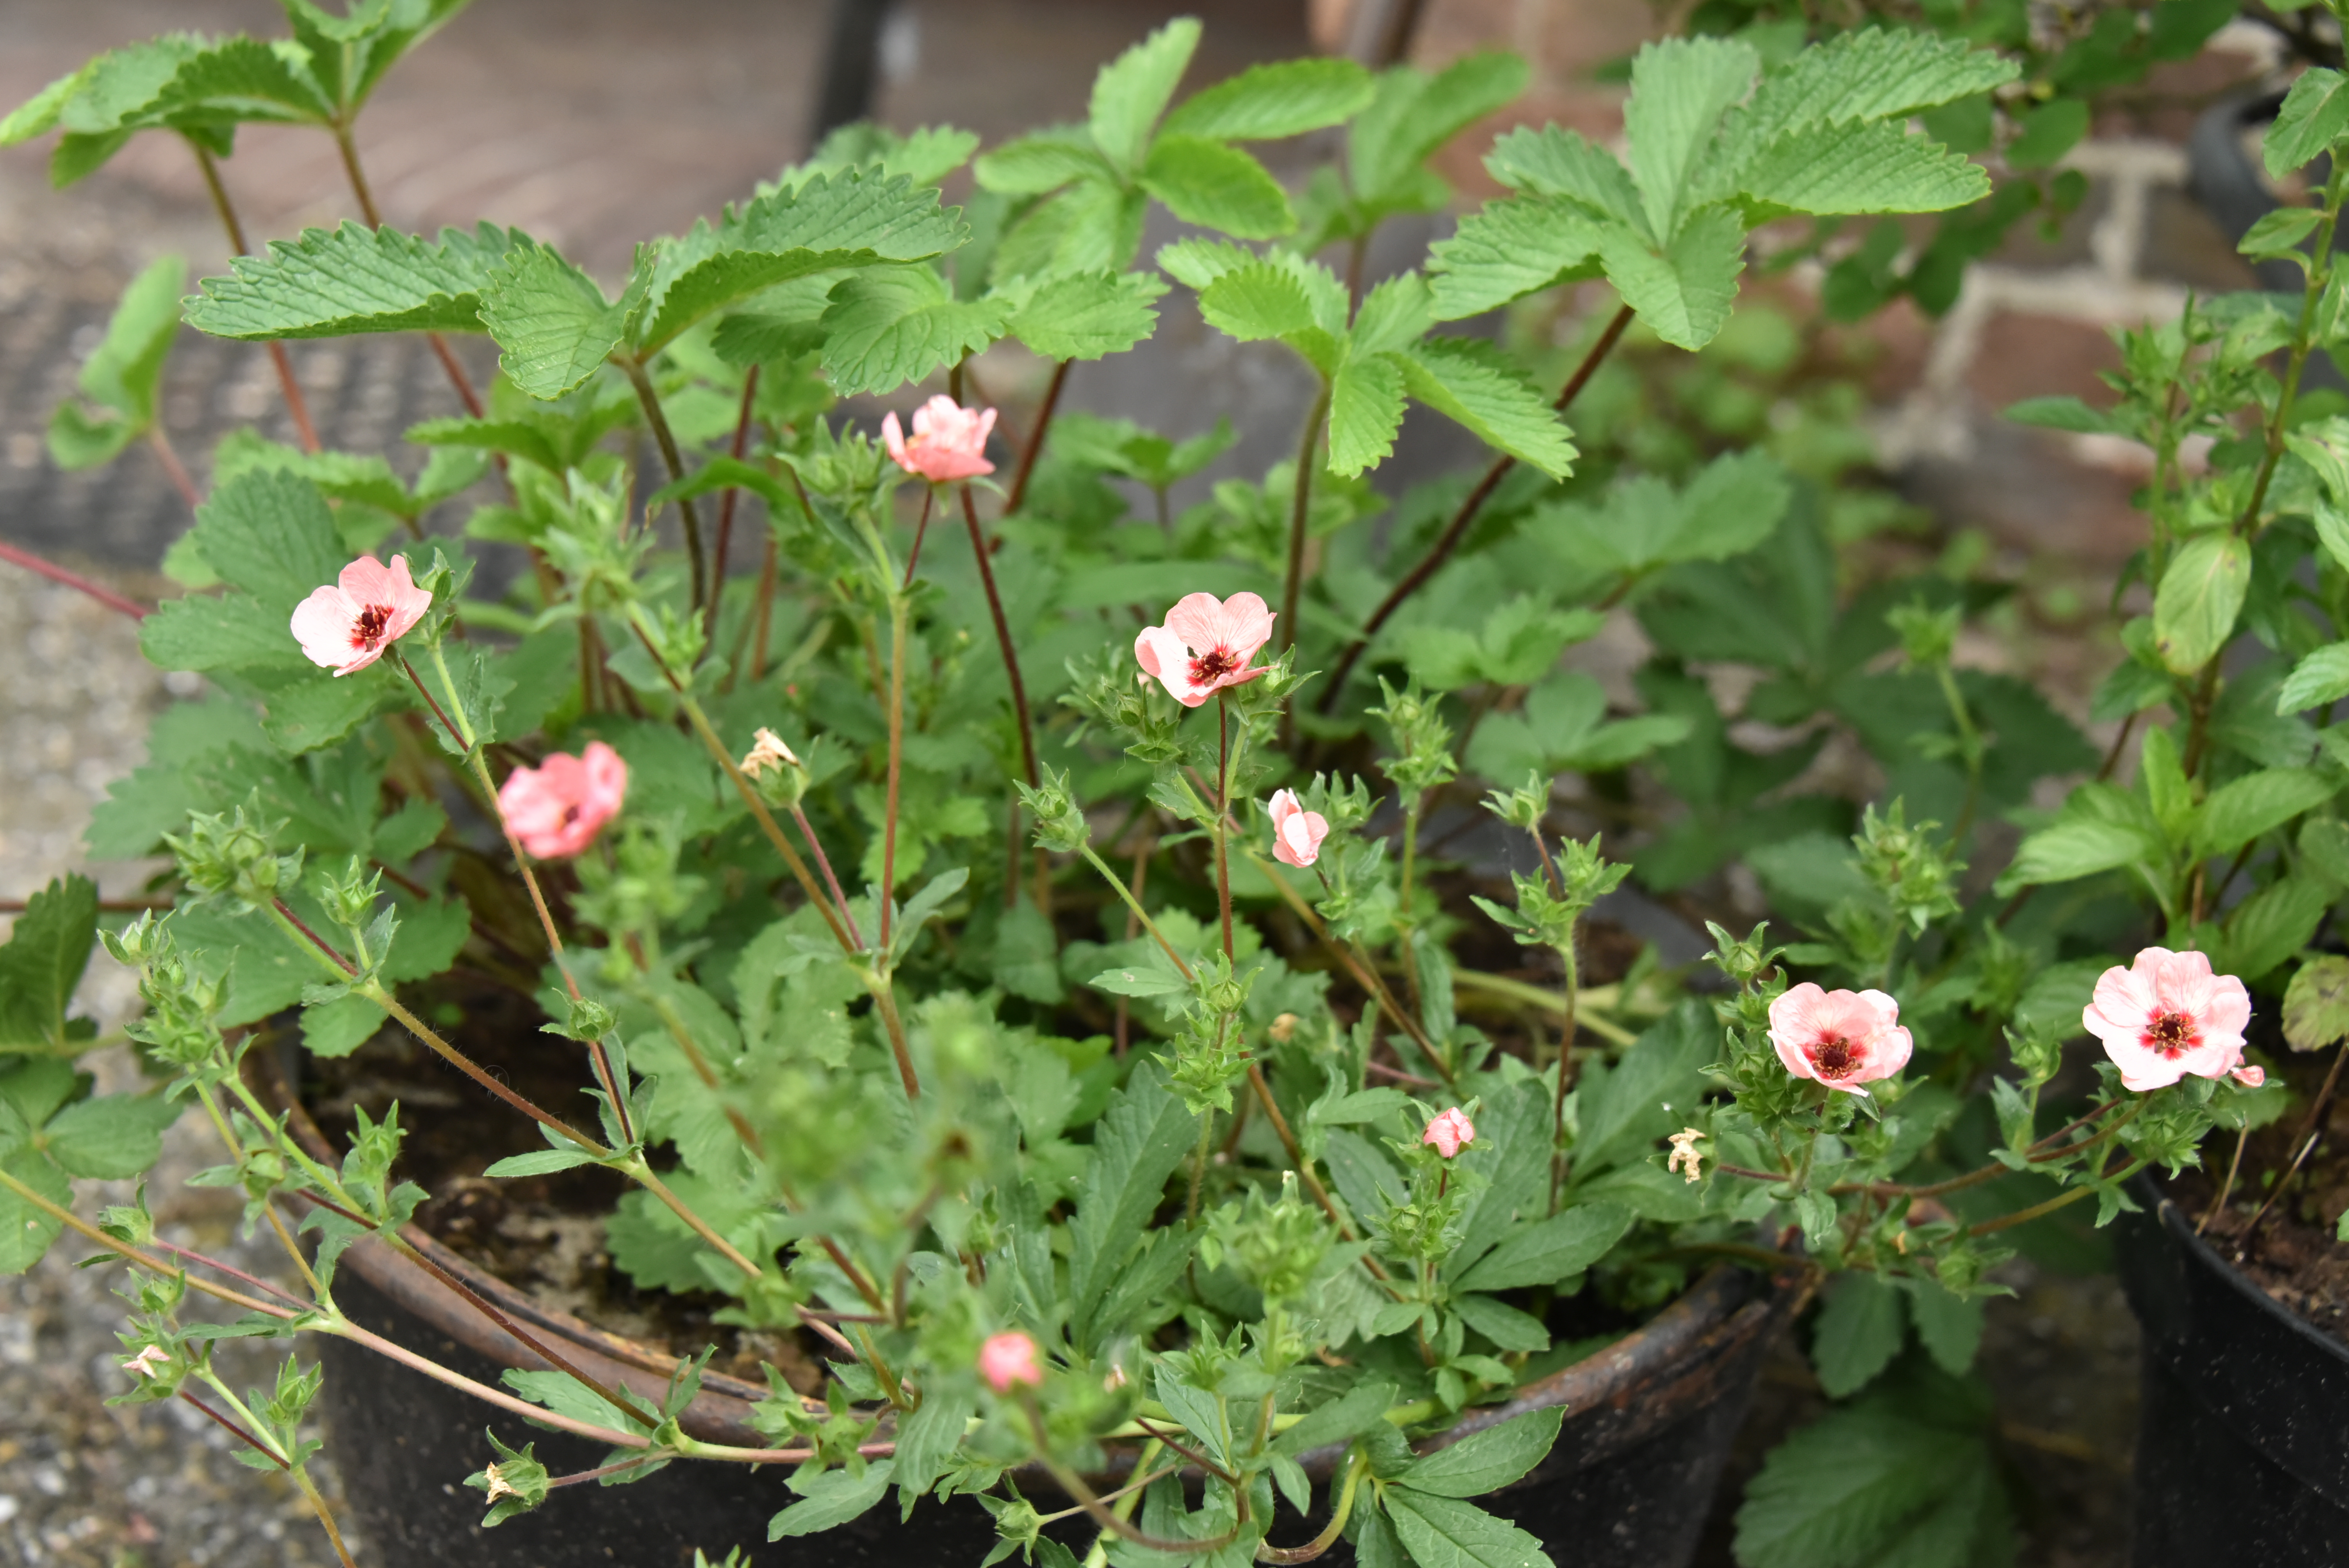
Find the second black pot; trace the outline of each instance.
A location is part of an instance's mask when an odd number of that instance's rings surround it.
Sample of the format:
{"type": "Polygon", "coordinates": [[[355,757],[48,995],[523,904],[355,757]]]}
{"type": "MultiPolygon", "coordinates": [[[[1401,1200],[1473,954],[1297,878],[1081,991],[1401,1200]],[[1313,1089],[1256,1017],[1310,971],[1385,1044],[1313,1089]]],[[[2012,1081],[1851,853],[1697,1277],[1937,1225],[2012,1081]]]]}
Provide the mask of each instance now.
{"type": "Polygon", "coordinates": [[[2237,1563],[2267,1568],[2338,1568],[2349,1560],[2349,1348],[2283,1308],[2194,1233],[2192,1220],[2142,1176],[2131,1187],[2145,1213],[2123,1216],[2116,1237],[2124,1284],[2144,1333],[2140,1426],[2136,1468],[2137,1511],[2131,1568],[2210,1568],[2237,1563]]]}

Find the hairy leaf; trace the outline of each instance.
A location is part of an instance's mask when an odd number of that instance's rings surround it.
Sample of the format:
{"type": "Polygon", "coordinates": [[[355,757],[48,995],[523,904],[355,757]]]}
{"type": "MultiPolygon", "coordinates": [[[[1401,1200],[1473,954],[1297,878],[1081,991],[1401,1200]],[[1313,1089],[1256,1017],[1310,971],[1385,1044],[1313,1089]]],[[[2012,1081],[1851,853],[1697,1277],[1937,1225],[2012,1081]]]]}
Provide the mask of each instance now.
{"type": "Polygon", "coordinates": [[[552,400],[573,390],[592,376],[626,336],[629,313],[626,304],[608,302],[596,284],[550,248],[519,238],[515,247],[491,276],[480,300],[478,315],[501,347],[500,368],[519,388],[540,400],[552,400]]]}
{"type": "Polygon", "coordinates": [[[233,258],[231,276],[206,278],[185,305],[188,324],[212,335],[245,340],[310,338],[410,330],[481,331],[480,295],[506,253],[526,237],[484,223],[472,231],[443,230],[437,242],[347,222],[334,232],[311,228],[295,242],[272,242],[266,255],[233,258]]]}
{"type": "MultiPolygon", "coordinates": [[[[1710,37],[1664,39],[1642,46],[1632,64],[1632,92],[1623,112],[1633,177],[1639,186],[1649,233],[1668,243],[1676,238],[1689,206],[1691,176],[1709,147],[1723,113],[1746,94],[1761,65],[1752,46],[1739,41],[1710,37]]],[[[1680,342],[1660,325],[1656,329],[1670,341],[1680,342]]]]}
{"type": "Polygon", "coordinates": [[[1415,346],[1400,357],[1411,396],[1471,430],[1488,444],[1557,480],[1570,473],[1577,452],[1568,431],[1551,407],[1494,347],[1478,340],[1435,338],[1415,346]]]}
{"type": "Polygon", "coordinates": [[[1186,136],[1222,140],[1266,140],[1285,139],[1340,123],[1367,108],[1375,94],[1375,83],[1370,73],[1352,61],[1335,57],[1261,63],[1192,96],[1168,115],[1162,128],[1163,137],[1186,136]]]}
{"type": "Polygon", "coordinates": [[[9,939],[0,949],[0,1048],[64,1047],[67,1040],[66,1013],[96,944],[98,897],[96,885],[87,877],[74,875],[54,880],[28,900],[23,912],[15,917],[9,939]]]}
{"type": "Polygon", "coordinates": [[[1474,315],[1582,273],[1600,246],[1601,223],[1569,205],[1536,200],[1510,199],[1494,202],[1463,221],[1453,236],[1432,248],[1430,263],[1433,314],[1438,320],[1455,320],[1474,315]]]}
{"type": "Polygon", "coordinates": [[[1328,466],[1330,472],[1351,478],[1390,458],[1404,411],[1404,376],[1395,356],[1378,356],[1352,358],[1340,366],[1331,384],[1328,422],[1328,466]]]}
{"type": "Polygon", "coordinates": [[[1242,238],[1267,239],[1290,232],[1297,223],[1284,191],[1259,161],[1245,151],[1203,138],[1169,134],[1156,139],[1138,177],[1141,185],[1181,220],[1242,238]]]}
{"type": "Polygon", "coordinates": [[[1735,297],[1737,278],[1744,266],[1744,230],[1741,217],[1731,208],[1715,206],[1692,214],[1661,253],[1622,228],[1607,228],[1599,232],[1599,250],[1609,279],[1642,322],[1668,343],[1692,351],[1705,346],[1727,322],[1735,297]]]}
{"type": "Polygon", "coordinates": [[[1154,304],[1167,291],[1164,281],[1151,273],[1127,273],[1053,277],[1041,283],[1008,317],[1008,331],[1040,356],[1057,359],[1097,359],[1130,349],[1152,334],[1159,318],[1154,304]]]}
{"type": "Polygon", "coordinates": [[[1005,309],[999,300],[957,301],[939,275],[924,266],[875,269],[853,274],[835,286],[823,319],[827,335],[822,356],[837,389],[843,393],[887,391],[922,377],[986,346],[1005,330],[1005,309]]]}

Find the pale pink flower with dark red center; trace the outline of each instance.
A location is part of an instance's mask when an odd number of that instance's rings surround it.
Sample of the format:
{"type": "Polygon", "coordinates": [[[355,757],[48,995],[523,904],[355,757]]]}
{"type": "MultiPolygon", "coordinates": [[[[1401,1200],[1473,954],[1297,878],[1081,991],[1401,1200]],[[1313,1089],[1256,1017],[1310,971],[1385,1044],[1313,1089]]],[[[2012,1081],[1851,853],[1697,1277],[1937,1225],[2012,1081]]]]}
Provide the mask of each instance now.
{"type": "Polygon", "coordinates": [[[894,410],[885,415],[882,427],[883,440],[891,458],[905,471],[936,484],[991,474],[995,466],[984,457],[984,449],[998,416],[996,409],[966,409],[945,395],[935,396],[912,415],[912,438],[905,438],[894,410]]]}
{"type": "Polygon", "coordinates": [[[290,627],[306,658],[342,677],[375,663],[390,645],[411,629],[429,608],[433,596],[414,584],[406,558],[396,556],[388,568],[367,555],[343,568],[336,584],[316,588],[292,614],[290,627]]]}
{"type": "Polygon", "coordinates": [[[1275,835],[1274,852],[1277,860],[1291,867],[1307,868],[1316,863],[1321,844],[1330,829],[1324,815],[1306,810],[1294,791],[1286,789],[1274,792],[1268,808],[1275,835]]]}
{"type": "Polygon", "coordinates": [[[560,753],[551,755],[537,769],[517,768],[510,774],[499,791],[499,806],[505,823],[528,853],[542,860],[576,855],[591,842],[601,827],[620,810],[626,789],[627,770],[620,756],[602,741],[590,741],[580,758],[560,753]]]}
{"type": "Polygon", "coordinates": [[[1187,707],[1197,707],[1217,690],[1247,683],[1269,672],[1266,667],[1248,668],[1248,662],[1271,637],[1275,616],[1260,595],[1246,591],[1222,602],[1206,592],[1185,595],[1167,614],[1165,624],[1144,628],[1137,636],[1134,654],[1142,668],[1187,707]]]}
{"type": "Polygon", "coordinates": [[[1423,1136],[1423,1144],[1434,1146],[1441,1156],[1447,1160],[1454,1158],[1462,1148],[1473,1142],[1476,1135],[1473,1122],[1458,1107],[1453,1107],[1442,1112],[1428,1122],[1423,1136]]]}
{"type": "Polygon", "coordinates": [[[2188,1074],[2212,1079],[2228,1075],[2250,1088],[2264,1082],[2263,1068],[2243,1065],[2244,1034],[2251,1011],[2248,991],[2239,977],[2215,975],[2205,954],[2149,947],[2139,952],[2131,968],[2114,966],[2104,972],[2083,1015],[2084,1026],[2101,1040],[2109,1057],[2120,1068],[2125,1087],[2137,1092],[2170,1086],[2188,1074]]]}
{"type": "Polygon", "coordinates": [[[1038,1387],[1044,1379],[1035,1342],[1024,1333],[1009,1331],[994,1335],[983,1343],[978,1363],[982,1377],[998,1394],[1008,1394],[1016,1387],[1038,1387]]]}
{"type": "Polygon", "coordinates": [[[1860,1084],[1891,1077],[1909,1061],[1913,1047],[1909,1031],[1898,1026],[1899,1004],[1880,990],[1826,992],[1816,984],[1806,982],[1792,987],[1770,1005],[1770,1037],[1778,1057],[1790,1073],[1841,1091],[1867,1096],[1860,1084]]]}

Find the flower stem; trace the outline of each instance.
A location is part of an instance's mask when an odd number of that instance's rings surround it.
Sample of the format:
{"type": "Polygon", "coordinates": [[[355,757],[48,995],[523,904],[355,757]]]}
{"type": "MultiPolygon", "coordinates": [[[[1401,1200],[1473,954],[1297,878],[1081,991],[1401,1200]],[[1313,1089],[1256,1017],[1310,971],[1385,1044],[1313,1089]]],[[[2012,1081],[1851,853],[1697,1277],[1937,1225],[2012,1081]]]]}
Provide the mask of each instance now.
{"type": "Polygon", "coordinates": [[[1072,362],[1061,359],[1055,366],[1034,424],[1023,447],[1005,503],[1005,515],[1016,514],[1021,506],[1050,425],[1052,419],[1072,362]]]}
{"type": "Polygon", "coordinates": [[[1350,1460],[1341,1490],[1328,1526],[1307,1545],[1296,1548],[1276,1548],[1266,1542],[1259,1547],[1258,1560],[1276,1563],[1291,1564],[1313,1561],[1327,1552],[1337,1542],[1347,1524],[1361,1479],[1368,1470],[1368,1459],[1358,1447],[1350,1460]]]}
{"type": "Polygon", "coordinates": [[[891,597],[891,654],[886,712],[887,739],[883,874],[880,896],[878,952],[885,966],[891,948],[895,882],[895,871],[901,789],[905,672],[909,606],[903,592],[891,597]]]}
{"type": "MultiPolygon", "coordinates": [[[[721,494],[713,559],[715,586],[707,604],[706,637],[711,647],[716,645],[719,608],[730,547],[734,518],[740,492],[739,487],[729,485],[721,494]]],[[[746,371],[738,418],[730,454],[737,462],[742,459],[753,420],[753,407],[761,367],[754,364],[746,371]]]]}
{"type": "Polygon", "coordinates": [[[925,485],[923,501],[913,542],[910,549],[900,592],[910,591],[917,571],[918,561],[936,497],[936,486],[925,485]]]}
{"type": "Polygon", "coordinates": [[[170,440],[160,418],[147,430],[148,442],[175,490],[192,511],[202,505],[202,496],[170,440]]]}
{"type": "Polygon", "coordinates": [[[962,509],[1005,665],[1019,737],[1024,778],[1031,789],[1040,786],[1036,748],[1027,696],[1014,642],[992,569],[988,542],[977,515],[975,501],[968,482],[961,486],[962,509]]]}
{"type": "Polygon", "coordinates": [[[1235,953],[1232,900],[1227,852],[1228,838],[1229,723],[1227,700],[1220,692],[1217,698],[1219,742],[1215,834],[1218,898],[1223,947],[1227,960],[1233,960],[1235,953]]]}
{"type": "MultiPolygon", "coordinates": [[[[686,478],[681,453],[657,394],[641,361],[629,355],[616,356],[635,390],[672,482],[686,478]]],[[[678,496],[678,500],[690,566],[691,607],[698,613],[710,597],[698,513],[691,496],[678,496]]]]}
{"type": "Polygon", "coordinates": [[[1296,644],[1299,609],[1302,592],[1314,454],[1330,408],[1330,388],[1326,379],[1320,385],[1306,421],[1295,463],[1285,583],[1276,652],[1284,652],[1296,644]]]}

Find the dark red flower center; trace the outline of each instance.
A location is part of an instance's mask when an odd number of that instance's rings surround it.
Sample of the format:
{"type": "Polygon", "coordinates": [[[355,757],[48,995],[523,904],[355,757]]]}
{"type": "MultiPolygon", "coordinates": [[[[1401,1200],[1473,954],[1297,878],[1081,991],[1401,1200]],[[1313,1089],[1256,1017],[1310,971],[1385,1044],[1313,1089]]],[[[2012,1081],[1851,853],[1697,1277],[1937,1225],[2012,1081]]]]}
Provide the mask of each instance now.
{"type": "Polygon", "coordinates": [[[1239,671],[1243,661],[1230,651],[1218,647],[1195,656],[1191,662],[1189,672],[1194,686],[1210,686],[1239,671]]]}
{"type": "Polygon", "coordinates": [[[1855,1072],[1865,1063],[1865,1051],[1861,1047],[1839,1036],[1827,1036],[1813,1045],[1808,1053],[1815,1068],[1823,1079],[1840,1079],[1855,1072]]]}
{"type": "Polygon", "coordinates": [[[368,605],[363,607],[353,627],[351,640],[354,648],[362,651],[373,649],[383,638],[393,614],[390,606],[368,605]]]}
{"type": "Polygon", "coordinates": [[[574,802],[565,806],[561,820],[562,826],[569,826],[575,822],[581,815],[581,806],[574,802]]]}
{"type": "Polygon", "coordinates": [[[2173,1012],[2156,1014],[2141,1034],[2141,1044],[2167,1058],[2173,1059],[2199,1044],[2199,1029],[2189,1016],[2173,1012]]]}

